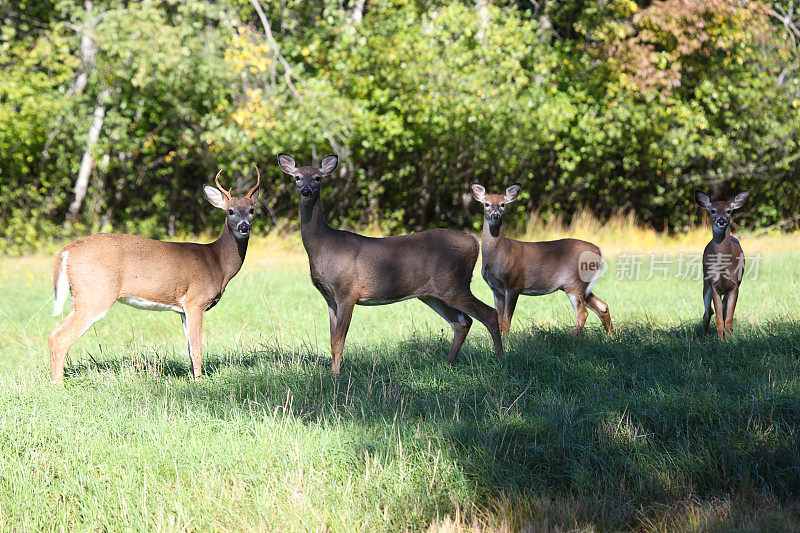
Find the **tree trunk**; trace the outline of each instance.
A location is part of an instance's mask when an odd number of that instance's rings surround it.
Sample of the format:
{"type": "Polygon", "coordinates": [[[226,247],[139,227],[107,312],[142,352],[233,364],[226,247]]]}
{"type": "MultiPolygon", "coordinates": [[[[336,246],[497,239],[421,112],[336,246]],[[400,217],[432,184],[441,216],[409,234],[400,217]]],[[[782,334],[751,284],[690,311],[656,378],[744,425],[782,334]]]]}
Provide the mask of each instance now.
{"type": "Polygon", "coordinates": [[[74,188],[74,199],[69,206],[67,220],[74,221],[79,213],[88,188],[89,179],[94,162],[93,150],[95,145],[99,138],[103,125],[106,109],[106,100],[110,92],[108,88],[104,88],[99,94],[93,114],[93,119],[89,131],[85,150],[83,156],[74,188]]]}

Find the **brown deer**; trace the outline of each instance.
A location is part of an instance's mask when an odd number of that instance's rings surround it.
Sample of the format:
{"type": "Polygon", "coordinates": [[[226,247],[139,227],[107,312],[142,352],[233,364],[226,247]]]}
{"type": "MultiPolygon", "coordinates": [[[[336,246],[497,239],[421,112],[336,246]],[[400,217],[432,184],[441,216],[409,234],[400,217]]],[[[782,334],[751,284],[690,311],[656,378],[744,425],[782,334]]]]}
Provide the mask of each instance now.
{"type": "Polygon", "coordinates": [[[230,190],[223,189],[218,180],[220,172],[215,179],[216,187],[205,185],[203,191],[206,199],[214,206],[226,211],[227,215],[222,235],[210,244],[166,242],[125,234],[101,233],[79,239],[63,247],[56,255],[54,270],[55,298],[53,316],[60,315],[69,291],[72,295],[71,313],[48,336],[52,383],[63,384],[64,362],[68,350],[89,327],[104,316],[116,301],[144,310],[173,311],[180,314],[188,347],[192,372],[195,379],[201,378],[203,314],[219,301],[228,283],[239,271],[244,261],[253,220],[255,202],[259,195],[260,175],[254,187],[244,197],[232,197],[230,190]]]}
{"type": "Polygon", "coordinates": [[[608,305],[591,292],[602,272],[602,252],[596,245],[582,240],[568,239],[540,242],[522,242],[502,237],[502,218],[507,206],[518,197],[522,185],[515,184],[507,188],[504,194],[486,194],[485,187],[473,182],[470,186],[474,198],[484,206],[484,222],[482,238],[482,276],[493,291],[501,332],[508,333],[519,295],[543,295],[562,289],[567,295],[576,313],[576,334],[580,334],[588,315],[586,305],[599,316],[607,332],[613,329],[608,305]]]}
{"type": "Polygon", "coordinates": [[[716,317],[716,327],[719,339],[724,339],[726,334],[733,332],[733,318],[744,271],[745,257],[739,241],[730,235],[731,212],[741,207],[749,196],[749,189],[737,194],[732,200],[712,202],[706,194],[698,190],[693,193],[696,203],[710,214],[712,229],[712,239],[705,247],[703,255],[703,297],[704,301],[703,336],[707,334],[712,312],[716,317]]]}
{"type": "Polygon", "coordinates": [[[493,339],[496,356],[500,357],[503,351],[496,313],[471,293],[470,282],[478,254],[477,239],[467,233],[444,229],[436,229],[407,235],[381,238],[372,238],[328,227],[323,214],[320,191],[321,181],[335,171],[339,158],[332,154],[323,159],[320,166],[297,166],[293,158],[285,154],[278,154],[278,164],[282,170],[295,179],[300,202],[301,236],[308,255],[312,282],[324,298],[329,308],[332,360],[331,371],[339,373],[343,347],[355,305],[383,305],[416,297],[449,322],[454,331],[453,343],[447,356],[449,364],[454,362],[471,326],[473,317],[485,324],[493,339]]]}

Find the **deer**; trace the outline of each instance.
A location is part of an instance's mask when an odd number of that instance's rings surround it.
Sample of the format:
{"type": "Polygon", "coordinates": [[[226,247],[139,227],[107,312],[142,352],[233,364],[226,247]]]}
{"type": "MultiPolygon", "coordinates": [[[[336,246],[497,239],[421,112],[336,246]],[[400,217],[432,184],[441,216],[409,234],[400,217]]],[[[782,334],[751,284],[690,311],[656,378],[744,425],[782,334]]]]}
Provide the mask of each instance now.
{"type": "Polygon", "coordinates": [[[60,316],[69,292],[72,297],[72,306],[67,316],[48,336],[51,383],[63,385],[65,359],[69,349],[94,323],[103,318],[114,303],[119,302],[138,309],[175,312],[180,315],[189,353],[191,373],[195,380],[201,380],[203,314],[218,303],[228,283],[239,271],[244,261],[254,217],[254,210],[260,187],[260,172],[256,184],[245,196],[235,197],[220,185],[218,172],[215,179],[216,187],[206,184],[203,188],[204,197],[212,205],[227,212],[224,227],[219,239],[207,244],[161,241],[128,234],[100,233],[78,239],[61,248],[56,255],[53,274],[55,298],[52,316],[60,316]]]}
{"type": "Polygon", "coordinates": [[[501,236],[503,216],[509,204],[516,200],[521,190],[519,183],[508,186],[503,194],[487,194],[485,188],[477,183],[471,183],[470,188],[474,199],[484,206],[484,222],[481,242],[482,256],[482,276],[492,290],[501,331],[505,336],[509,333],[514,311],[520,295],[542,295],[561,290],[566,293],[574,309],[576,318],[575,334],[580,335],[588,315],[587,306],[599,316],[607,333],[612,333],[613,329],[609,306],[592,292],[603,271],[602,252],[595,244],[571,238],[540,242],[523,242],[501,236]]]}
{"type": "Polygon", "coordinates": [[[469,287],[478,255],[478,239],[467,233],[446,229],[435,229],[405,235],[373,238],[329,227],[324,216],[321,198],[321,184],[338,166],[338,155],[324,157],[319,166],[298,166],[290,155],[280,153],[277,158],[281,170],[294,179],[299,198],[300,226],[302,241],[308,256],[312,283],[328,305],[332,359],[331,370],[335,375],[340,372],[343,348],[355,305],[371,306],[387,304],[417,298],[445,319],[453,329],[453,340],[446,361],[453,365],[475,318],[485,326],[492,337],[497,358],[501,358],[503,349],[497,318],[493,309],[474,296],[469,287]]]}
{"type": "Polygon", "coordinates": [[[711,201],[708,195],[698,190],[694,192],[695,203],[709,213],[712,230],[712,239],[705,247],[702,260],[703,270],[703,299],[704,303],[703,336],[707,336],[711,315],[715,313],[718,338],[724,340],[733,330],[733,318],[743,277],[745,262],[745,256],[738,239],[730,234],[730,225],[732,212],[741,207],[749,196],[749,188],[728,201],[711,201]]]}

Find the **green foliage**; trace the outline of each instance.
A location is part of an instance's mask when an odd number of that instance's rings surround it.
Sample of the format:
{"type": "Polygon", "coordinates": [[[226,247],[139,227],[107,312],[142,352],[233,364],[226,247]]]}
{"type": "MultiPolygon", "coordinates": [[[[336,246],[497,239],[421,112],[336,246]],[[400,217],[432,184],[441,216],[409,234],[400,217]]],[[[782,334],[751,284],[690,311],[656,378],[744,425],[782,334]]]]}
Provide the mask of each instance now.
{"type": "Polygon", "coordinates": [[[211,228],[199,191],[222,168],[224,181],[241,190],[252,182],[251,162],[261,166],[270,217],[259,217],[262,228],[296,212],[294,189],[273,164],[276,152],[289,152],[305,164],[336,150],[343,158],[342,168],[325,188],[326,209],[344,226],[375,224],[391,232],[432,227],[477,228],[481,219],[466,194],[470,180],[497,189],[517,180],[523,184],[521,219],[528,210],[567,218],[584,205],[603,218],[617,211],[630,212],[652,227],[670,229],[699,221],[690,193],[696,187],[722,197],[749,186],[754,192],[740,220],[747,228],[773,224],[797,214],[800,194],[796,184],[800,162],[800,81],[793,41],[767,4],[726,0],[611,2],[488,3],[483,12],[472,2],[367,1],[361,14],[355,12],[359,3],[261,1],[274,46],[252,2],[246,0],[93,2],[60,1],[17,10],[0,3],[0,191],[1,251],[39,246],[64,234],[108,229],[162,236],[211,228]],[[94,112],[101,106],[105,113],[99,140],[88,149],[95,165],[76,221],[67,216],[94,112]],[[97,51],[87,58],[85,36],[97,51]]]}

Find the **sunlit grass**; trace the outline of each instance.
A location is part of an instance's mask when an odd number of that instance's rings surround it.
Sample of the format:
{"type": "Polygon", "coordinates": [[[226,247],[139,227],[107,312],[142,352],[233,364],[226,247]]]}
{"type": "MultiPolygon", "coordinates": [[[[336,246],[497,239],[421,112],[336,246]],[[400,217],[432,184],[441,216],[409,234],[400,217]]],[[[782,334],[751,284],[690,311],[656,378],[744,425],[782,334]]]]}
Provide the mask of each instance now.
{"type": "MultiPolygon", "coordinates": [[[[495,361],[486,330],[476,322],[455,367],[443,362],[452,335],[447,325],[419,301],[356,309],[339,378],[331,376],[326,306],[308,279],[308,266],[297,235],[255,238],[242,271],[230,284],[220,303],[205,316],[205,382],[191,383],[179,318],[173,314],[144,312],[117,305],[75,345],[68,361],[65,389],[54,389],[47,381],[46,335],[60,320],[49,316],[52,300],[52,255],[0,260],[0,529],[59,529],[366,530],[495,528],[680,530],[750,528],[774,531],[799,528],[800,328],[798,320],[800,252],[786,245],[794,236],[753,238],[745,250],[764,253],[757,278],[745,280],[737,312],[737,331],[729,343],[700,339],[701,281],[677,277],[676,263],[650,277],[646,254],[639,280],[619,279],[620,256],[642,252],[634,238],[614,249],[615,232],[598,229],[595,240],[610,253],[609,269],[595,290],[610,305],[618,334],[608,339],[592,314],[585,338],[572,337],[573,312],[564,294],[521,298],[503,362],[495,361]]],[[[669,255],[694,252],[693,244],[657,239],[652,251],[669,255]]],[[[489,290],[476,271],[472,289],[489,303],[489,290]]]]}

